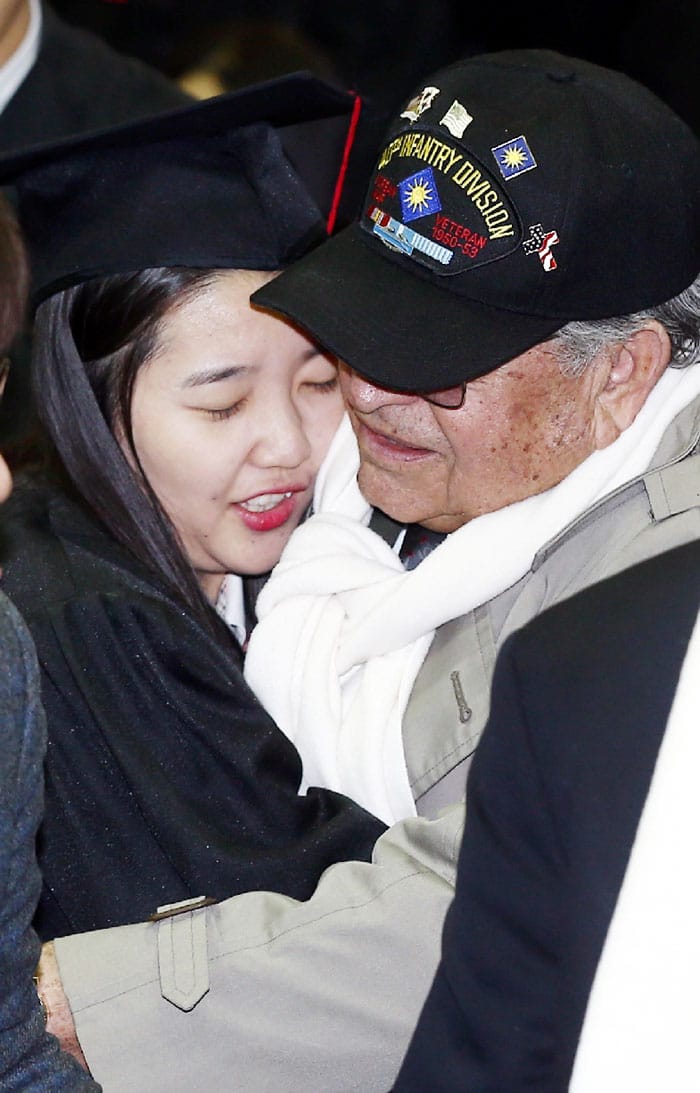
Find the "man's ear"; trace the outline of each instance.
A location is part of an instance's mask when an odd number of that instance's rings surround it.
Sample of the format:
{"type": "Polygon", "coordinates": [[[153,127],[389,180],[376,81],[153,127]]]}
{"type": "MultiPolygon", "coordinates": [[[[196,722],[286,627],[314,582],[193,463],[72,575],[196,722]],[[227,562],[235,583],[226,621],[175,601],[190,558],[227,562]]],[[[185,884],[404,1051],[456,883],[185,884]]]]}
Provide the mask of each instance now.
{"type": "Polygon", "coordinates": [[[653,388],[667,367],[671,358],[671,345],[668,333],[662,324],[654,320],[650,320],[623,343],[615,346],[600,363],[601,372],[594,410],[594,437],[596,449],[604,449],[632,424],[653,388]]]}

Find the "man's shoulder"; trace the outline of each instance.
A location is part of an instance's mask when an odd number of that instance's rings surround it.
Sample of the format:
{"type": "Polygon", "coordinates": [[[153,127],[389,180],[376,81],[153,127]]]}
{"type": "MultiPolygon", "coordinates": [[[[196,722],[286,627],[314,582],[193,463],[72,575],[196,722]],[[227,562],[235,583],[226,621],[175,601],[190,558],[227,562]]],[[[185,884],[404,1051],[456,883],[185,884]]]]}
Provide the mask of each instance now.
{"type": "MultiPolygon", "coordinates": [[[[665,475],[660,486],[656,480],[650,485],[646,475],[636,479],[590,508],[542,548],[534,558],[532,568],[519,582],[488,606],[498,643],[515,630],[527,625],[532,618],[620,574],[641,567],[637,576],[629,576],[620,583],[620,595],[633,595],[636,581],[648,581],[646,563],[688,544],[691,553],[683,558],[693,559],[694,543],[700,540],[700,502],[696,483],[700,468],[694,460],[681,459],[659,471],[649,472],[651,476],[665,475]],[[691,473],[684,476],[686,467],[691,473]]],[[[659,571],[681,564],[680,556],[672,561],[659,563],[659,571]]],[[[611,591],[591,593],[591,606],[599,595],[612,595],[611,591]]],[[[685,560],[684,567],[693,570],[692,560],[685,560]]]]}
{"type": "Polygon", "coordinates": [[[523,643],[540,641],[558,636],[569,642],[585,642],[588,629],[593,627],[599,638],[606,632],[612,638],[642,630],[652,629],[662,631],[670,626],[692,628],[700,605],[700,540],[695,539],[649,558],[592,584],[533,619],[521,630],[523,643]]]}
{"type": "MultiPolygon", "coordinates": [[[[141,105],[140,113],[146,113],[150,106],[164,109],[192,101],[190,97],[174,83],[156,69],[132,57],[115,50],[104,40],[89,30],[67,23],[45,5],[43,11],[44,22],[38,62],[49,61],[53,70],[67,76],[70,71],[79,87],[83,74],[72,67],[78,59],[87,69],[89,75],[102,73],[102,84],[95,87],[94,91],[97,95],[106,82],[130,85],[135,89],[152,93],[153,101],[141,105]]],[[[114,95],[115,86],[104,89],[114,95]]]]}
{"type": "Polygon", "coordinates": [[[172,109],[190,102],[190,98],[161,73],[135,59],[119,53],[94,34],[63,22],[48,7],[44,7],[44,24],[39,52],[35,64],[0,116],[0,147],[7,149],[55,139],[74,133],[87,131],[125,122],[135,117],[172,109]]]}

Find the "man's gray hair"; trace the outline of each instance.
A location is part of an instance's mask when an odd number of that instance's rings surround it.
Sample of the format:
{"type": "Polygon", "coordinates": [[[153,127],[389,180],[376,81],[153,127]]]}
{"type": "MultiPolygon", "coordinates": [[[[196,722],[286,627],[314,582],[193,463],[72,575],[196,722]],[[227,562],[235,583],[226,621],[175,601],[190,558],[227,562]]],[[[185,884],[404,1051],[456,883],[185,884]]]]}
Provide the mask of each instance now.
{"type": "Polygon", "coordinates": [[[626,316],[607,319],[571,322],[555,334],[549,342],[557,351],[564,374],[575,376],[581,374],[596,355],[607,347],[624,342],[650,320],[656,320],[664,326],[671,340],[671,354],[670,367],[684,368],[700,361],[700,274],[692,284],[678,295],[660,305],[626,316]]]}

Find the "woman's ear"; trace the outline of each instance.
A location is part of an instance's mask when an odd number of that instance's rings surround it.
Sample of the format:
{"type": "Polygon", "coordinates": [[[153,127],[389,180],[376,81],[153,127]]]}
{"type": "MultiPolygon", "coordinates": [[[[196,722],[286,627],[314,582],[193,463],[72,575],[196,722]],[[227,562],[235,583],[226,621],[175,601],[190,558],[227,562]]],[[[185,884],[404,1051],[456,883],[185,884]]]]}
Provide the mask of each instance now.
{"type": "Polygon", "coordinates": [[[663,325],[655,320],[651,320],[622,343],[615,346],[606,357],[604,365],[605,370],[596,399],[594,414],[594,430],[595,448],[601,449],[609,445],[632,424],[653,388],[667,367],[671,358],[671,343],[668,333],[663,325]]]}

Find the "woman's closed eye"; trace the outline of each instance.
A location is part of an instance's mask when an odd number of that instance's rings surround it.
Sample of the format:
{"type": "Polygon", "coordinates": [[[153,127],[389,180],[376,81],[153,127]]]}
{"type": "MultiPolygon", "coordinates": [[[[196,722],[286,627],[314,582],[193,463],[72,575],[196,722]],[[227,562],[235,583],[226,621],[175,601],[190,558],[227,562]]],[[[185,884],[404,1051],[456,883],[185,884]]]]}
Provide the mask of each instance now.
{"type": "Polygon", "coordinates": [[[203,412],[213,421],[225,421],[237,414],[244,408],[247,402],[247,398],[243,398],[228,406],[220,408],[202,408],[203,412]]]}
{"type": "Polygon", "coordinates": [[[316,392],[324,394],[333,392],[338,389],[338,377],[336,373],[334,376],[322,381],[305,381],[304,386],[316,392]]]}

